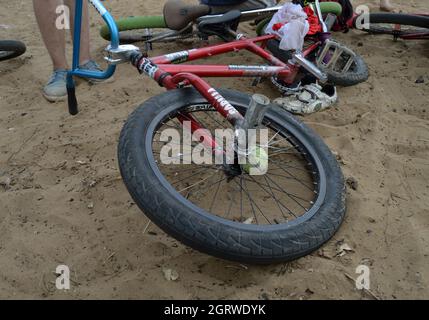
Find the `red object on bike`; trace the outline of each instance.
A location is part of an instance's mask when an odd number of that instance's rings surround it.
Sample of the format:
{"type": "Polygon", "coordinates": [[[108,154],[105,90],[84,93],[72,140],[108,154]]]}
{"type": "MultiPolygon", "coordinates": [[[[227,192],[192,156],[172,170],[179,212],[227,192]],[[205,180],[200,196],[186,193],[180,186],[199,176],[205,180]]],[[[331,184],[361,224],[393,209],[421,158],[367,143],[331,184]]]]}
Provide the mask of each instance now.
{"type": "Polygon", "coordinates": [[[274,24],[272,28],[274,30],[272,31],[277,31],[281,29],[285,24],[283,23],[276,23],[278,24],[274,24]]]}
{"type": "Polygon", "coordinates": [[[314,12],[310,6],[307,6],[303,8],[304,11],[307,15],[308,16],[307,21],[309,22],[310,28],[308,34],[309,35],[313,35],[317,33],[322,31],[322,27],[317,16],[316,16],[314,12]]]}

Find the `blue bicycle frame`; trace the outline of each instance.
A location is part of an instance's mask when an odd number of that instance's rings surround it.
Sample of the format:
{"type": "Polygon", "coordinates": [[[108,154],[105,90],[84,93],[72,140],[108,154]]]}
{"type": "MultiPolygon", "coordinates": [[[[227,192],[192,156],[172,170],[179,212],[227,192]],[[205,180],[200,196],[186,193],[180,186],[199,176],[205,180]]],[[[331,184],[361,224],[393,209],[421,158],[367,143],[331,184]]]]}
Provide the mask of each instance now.
{"type": "MultiPolygon", "coordinates": [[[[80,54],[81,31],[83,4],[83,0],[75,0],[75,12],[74,29],[73,52],[73,60],[72,69],[67,74],[67,87],[69,111],[71,115],[76,115],[78,112],[78,107],[75,92],[75,84],[72,76],[77,76],[85,78],[102,79],[108,79],[113,75],[116,69],[116,65],[111,65],[104,71],[90,71],[79,68],[80,54]]],[[[111,35],[111,48],[116,49],[119,45],[119,32],[114,19],[111,15],[101,3],[99,0],[88,0],[90,4],[92,4],[107,24],[111,35]]]]}

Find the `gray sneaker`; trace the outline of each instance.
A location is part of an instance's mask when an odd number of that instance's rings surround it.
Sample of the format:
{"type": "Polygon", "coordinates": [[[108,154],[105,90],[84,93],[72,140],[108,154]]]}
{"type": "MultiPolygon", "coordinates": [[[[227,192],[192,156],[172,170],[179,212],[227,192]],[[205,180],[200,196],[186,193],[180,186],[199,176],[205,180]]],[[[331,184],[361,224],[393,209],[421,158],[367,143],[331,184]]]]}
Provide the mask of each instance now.
{"type": "MultiPolygon", "coordinates": [[[[94,61],[92,60],[90,60],[84,64],[80,65],[79,68],[91,71],[95,71],[99,72],[103,71],[99,65],[94,61]]],[[[86,78],[82,78],[87,81],[89,82],[87,83],[93,84],[97,84],[105,82],[109,82],[113,81],[113,78],[112,77],[108,79],[100,79],[86,78]]]]}
{"type": "Polygon", "coordinates": [[[53,72],[48,82],[45,86],[43,90],[43,95],[48,101],[52,102],[61,101],[65,100],[66,96],[67,96],[66,81],[67,70],[62,69],[58,69],[53,72]]]}

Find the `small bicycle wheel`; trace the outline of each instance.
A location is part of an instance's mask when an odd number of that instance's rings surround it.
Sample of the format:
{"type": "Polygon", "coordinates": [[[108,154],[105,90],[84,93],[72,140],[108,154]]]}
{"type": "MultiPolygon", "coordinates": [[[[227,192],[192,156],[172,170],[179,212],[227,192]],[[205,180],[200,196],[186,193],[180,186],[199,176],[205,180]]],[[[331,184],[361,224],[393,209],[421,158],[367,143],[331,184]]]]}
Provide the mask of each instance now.
{"type": "MultiPolygon", "coordinates": [[[[270,106],[262,123],[268,134],[267,172],[263,175],[252,176],[240,166],[211,163],[198,164],[194,159],[184,164],[185,157],[191,153],[179,148],[182,143],[183,125],[177,118],[186,119],[190,113],[215,138],[217,130],[234,129],[193,87],[167,92],[147,101],[131,114],[122,131],[118,149],[119,165],[124,182],[133,199],[149,218],[168,234],[194,249],[222,258],[249,263],[270,263],[292,260],[314,251],[334,235],[343,220],[345,212],[345,187],[342,174],[335,158],[320,137],[290,114],[274,105],[270,106]],[[161,155],[166,145],[179,147],[168,154],[179,163],[166,164],[161,155]],[[178,140],[162,138],[166,130],[177,131],[178,140]]],[[[230,90],[219,90],[220,94],[226,99],[241,113],[245,113],[251,99],[249,95],[230,90]]],[[[200,153],[197,142],[193,141],[193,156],[200,153]]]]}
{"type": "Polygon", "coordinates": [[[0,61],[11,59],[19,56],[25,53],[26,49],[26,48],[25,44],[19,41],[11,40],[1,40],[0,43],[0,61]]]}
{"type": "Polygon", "coordinates": [[[363,31],[373,34],[383,34],[392,35],[396,38],[404,38],[427,39],[429,38],[429,16],[423,16],[406,14],[384,13],[375,13],[373,14],[369,14],[368,26],[367,28],[363,22],[367,22],[362,18],[362,27],[359,26],[360,17],[356,17],[354,21],[354,26],[363,31]]]}

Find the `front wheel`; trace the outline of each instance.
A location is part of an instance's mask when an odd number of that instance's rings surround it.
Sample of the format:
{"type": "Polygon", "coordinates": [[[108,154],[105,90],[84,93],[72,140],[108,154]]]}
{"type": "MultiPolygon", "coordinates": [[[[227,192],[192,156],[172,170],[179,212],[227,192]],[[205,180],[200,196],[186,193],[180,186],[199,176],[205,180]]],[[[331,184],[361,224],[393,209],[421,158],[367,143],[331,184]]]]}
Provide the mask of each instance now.
{"type": "MultiPolygon", "coordinates": [[[[167,41],[169,41],[171,37],[175,36],[174,31],[168,29],[163,16],[133,16],[119,19],[115,21],[119,31],[120,43],[130,43],[142,41],[146,41],[150,42],[152,40],[160,37],[167,41]]],[[[110,41],[111,39],[109,30],[107,26],[100,27],[100,34],[103,39],[110,41]]]]}
{"type": "Polygon", "coordinates": [[[25,44],[19,41],[11,40],[4,40],[0,41],[0,61],[5,60],[11,59],[19,56],[25,53],[26,49],[26,48],[25,44]]]}
{"type": "MultiPolygon", "coordinates": [[[[198,164],[194,159],[188,164],[182,164],[188,153],[181,149],[173,149],[184,142],[161,138],[167,130],[178,130],[178,137],[182,137],[183,131],[182,121],[190,114],[215,137],[217,129],[232,129],[231,125],[192,87],[167,92],[148,100],[131,114],[121,133],[118,150],[119,164],[124,182],[133,199],[149,218],[168,234],[194,249],[222,258],[247,263],[269,263],[289,261],[311,253],[331,238],[340,226],[345,214],[345,188],[343,176],[335,158],[321,138],[290,114],[274,105],[270,106],[262,122],[268,134],[267,174],[253,176],[238,166],[228,167],[224,164],[198,164]],[[173,148],[169,155],[179,161],[173,164],[165,164],[161,155],[167,145],[173,148]]],[[[251,99],[249,95],[230,90],[219,90],[220,94],[234,106],[240,113],[245,114],[251,99]]],[[[200,152],[194,140],[192,147],[200,152]]]]}

